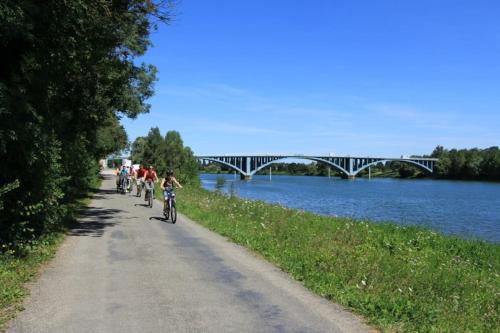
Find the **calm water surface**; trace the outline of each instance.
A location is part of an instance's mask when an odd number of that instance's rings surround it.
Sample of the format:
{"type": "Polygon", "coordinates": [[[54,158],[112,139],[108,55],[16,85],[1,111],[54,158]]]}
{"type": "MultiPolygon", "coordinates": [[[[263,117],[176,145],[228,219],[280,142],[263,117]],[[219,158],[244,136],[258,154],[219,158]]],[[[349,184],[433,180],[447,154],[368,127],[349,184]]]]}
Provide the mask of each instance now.
{"type": "Polygon", "coordinates": [[[273,176],[271,182],[268,176],[256,176],[250,181],[242,181],[232,175],[201,174],[202,185],[209,190],[215,190],[217,177],[223,177],[225,181],[223,191],[228,192],[233,190],[239,197],[262,200],[272,203],[278,203],[288,207],[302,209],[326,215],[365,218],[377,221],[390,221],[402,224],[413,224],[424,225],[443,232],[467,237],[478,238],[494,242],[500,242],[500,183],[429,180],[406,180],[386,178],[365,179],[359,178],[353,181],[336,178],[296,176],[273,176]]]}

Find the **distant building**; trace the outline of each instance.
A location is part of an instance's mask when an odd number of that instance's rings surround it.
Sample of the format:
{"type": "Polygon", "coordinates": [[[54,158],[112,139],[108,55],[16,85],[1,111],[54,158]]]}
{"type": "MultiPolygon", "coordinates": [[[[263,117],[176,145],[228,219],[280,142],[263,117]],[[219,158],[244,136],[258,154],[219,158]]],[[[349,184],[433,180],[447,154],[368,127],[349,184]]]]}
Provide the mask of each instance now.
{"type": "Polygon", "coordinates": [[[105,165],[109,168],[115,168],[119,166],[125,165],[126,166],[130,166],[132,165],[132,161],[129,156],[125,156],[109,155],[105,160],[105,165]]]}

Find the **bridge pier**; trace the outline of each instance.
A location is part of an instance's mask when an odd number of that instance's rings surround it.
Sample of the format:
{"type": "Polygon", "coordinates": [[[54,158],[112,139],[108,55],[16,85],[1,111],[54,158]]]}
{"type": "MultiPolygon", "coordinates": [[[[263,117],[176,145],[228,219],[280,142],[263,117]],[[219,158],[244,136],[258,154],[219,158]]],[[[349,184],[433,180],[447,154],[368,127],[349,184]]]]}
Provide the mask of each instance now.
{"type": "Polygon", "coordinates": [[[250,180],[253,178],[251,177],[253,176],[249,175],[240,174],[240,179],[243,180],[250,180]]]}
{"type": "Polygon", "coordinates": [[[355,175],[348,175],[347,178],[349,180],[354,180],[355,179],[355,175]]]}

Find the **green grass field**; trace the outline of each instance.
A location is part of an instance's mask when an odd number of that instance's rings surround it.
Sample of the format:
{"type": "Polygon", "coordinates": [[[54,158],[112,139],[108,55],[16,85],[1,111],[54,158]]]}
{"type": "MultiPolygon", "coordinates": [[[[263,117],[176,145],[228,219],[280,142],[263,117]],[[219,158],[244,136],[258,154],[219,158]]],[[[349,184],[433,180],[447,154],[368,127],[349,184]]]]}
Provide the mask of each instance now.
{"type": "Polygon", "coordinates": [[[461,239],[442,235],[431,230],[415,227],[405,227],[392,224],[377,224],[367,221],[357,221],[345,218],[327,217],[257,201],[250,201],[194,188],[178,190],[177,202],[179,211],[208,228],[260,254],[290,274],[315,293],[341,304],[366,318],[369,323],[383,331],[410,332],[500,332],[500,246],[479,241],[461,239]]]}

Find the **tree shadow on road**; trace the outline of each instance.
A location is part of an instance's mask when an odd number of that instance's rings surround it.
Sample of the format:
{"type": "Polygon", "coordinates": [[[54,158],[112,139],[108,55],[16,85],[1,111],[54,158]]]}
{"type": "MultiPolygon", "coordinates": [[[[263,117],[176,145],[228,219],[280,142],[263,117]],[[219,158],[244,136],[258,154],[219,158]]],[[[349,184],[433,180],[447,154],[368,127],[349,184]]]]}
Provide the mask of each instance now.
{"type": "Polygon", "coordinates": [[[124,211],[117,209],[109,209],[97,207],[89,207],[80,213],[80,219],[74,222],[68,234],[72,236],[85,236],[98,237],[102,236],[106,228],[112,227],[117,223],[109,221],[110,219],[115,218],[117,214],[124,211]]]}

